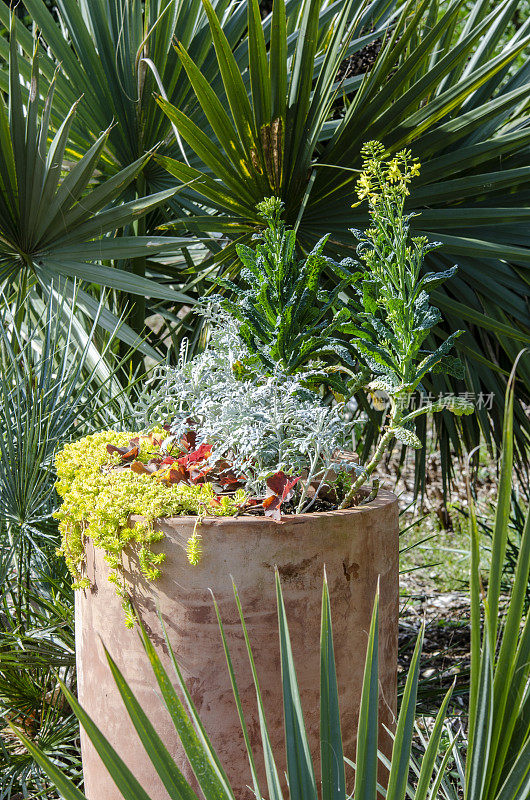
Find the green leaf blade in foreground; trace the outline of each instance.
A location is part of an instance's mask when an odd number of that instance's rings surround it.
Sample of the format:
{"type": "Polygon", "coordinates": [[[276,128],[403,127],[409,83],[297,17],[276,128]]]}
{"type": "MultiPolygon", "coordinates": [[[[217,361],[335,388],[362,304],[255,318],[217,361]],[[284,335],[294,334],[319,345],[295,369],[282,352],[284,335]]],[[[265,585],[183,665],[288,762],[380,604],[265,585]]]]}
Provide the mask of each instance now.
{"type": "Polygon", "coordinates": [[[410,666],[404,691],[393,746],[390,773],[388,783],[387,800],[404,800],[406,794],[415,718],[416,702],[420,669],[420,657],[423,641],[423,626],[417,640],[410,666]]]}
{"type": "Polygon", "coordinates": [[[486,611],[482,649],[479,668],[477,689],[475,695],[475,706],[470,708],[470,728],[472,723],[473,737],[470,741],[466,762],[466,797],[473,798],[482,798],[486,783],[486,766],[488,762],[492,732],[493,702],[493,666],[490,645],[491,639],[487,609],[486,611]]]}
{"type": "Polygon", "coordinates": [[[322,600],[320,655],[320,700],[321,704],[320,713],[320,735],[322,790],[322,800],[346,800],[345,774],[337,681],[335,664],[329,592],[326,575],[324,577],[322,600]]]}
{"type": "Polygon", "coordinates": [[[367,646],[357,733],[357,744],[355,782],[355,800],[375,800],[376,796],[378,764],[378,747],[379,725],[378,719],[379,693],[378,653],[379,643],[379,591],[377,591],[374,602],[367,646]]]}
{"type": "Polygon", "coordinates": [[[163,625],[163,631],[172,664],[188,708],[188,714],[178,695],[156,651],[145,630],[141,626],[141,637],[148,657],[164,700],[189,761],[206,800],[235,800],[227,778],[196,711],[165,629],[163,625]]]}
{"type": "Polygon", "coordinates": [[[268,791],[270,800],[283,800],[283,795],[268,731],[263,703],[257,673],[241,604],[235,583],[232,580],[233,590],[240,619],[252,673],[256,694],[263,750],[268,791]]]}
{"type": "Polygon", "coordinates": [[[305,728],[289,633],[279,575],[276,571],[276,582],[282,674],[287,766],[290,794],[291,800],[317,800],[317,792],[313,766],[305,728]]]}
{"type": "Polygon", "coordinates": [[[252,776],[254,792],[257,798],[262,798],[254,758],[250,744],[250,740],[239,693],[232,661],[219,608],[215,597],[212,592],[213,601],[221,636],[226,660],[235,701],[240,722],[252,776]]]}
{"type": "Polygon", "coordinates": [[[105,647],[105,653],[113,676],[130,718],[141,741],[144,749],[172,800],[197,800],[197,797],[176,765],[162,741],[136,699],[118,667],[105,647]]]}
{"type": "MultiPolygon", "coordinates": [[[[50,779],[58,790],[64,800],[86,800],[86,797],[42,751],[37,747],[33,741],[29,738],[20,730],[8,722],[8,725],[13,732],[20,740],[26,749],[50,779]]],[[[130,795],[126,800],[134,800],[134,796],[130,795]]],[[[142,800],[139,794],[138,799],[142,800]]]]}
{"type": "Polygon", "coordinates": [[[87,734],[91,742],[125,800],[150,800],[148,794],[115,751],[104,735],[100,731],[90,717],[83,709],[75,697],[60,679],[58,679],[61,688],[74,712],[87,734]]]}

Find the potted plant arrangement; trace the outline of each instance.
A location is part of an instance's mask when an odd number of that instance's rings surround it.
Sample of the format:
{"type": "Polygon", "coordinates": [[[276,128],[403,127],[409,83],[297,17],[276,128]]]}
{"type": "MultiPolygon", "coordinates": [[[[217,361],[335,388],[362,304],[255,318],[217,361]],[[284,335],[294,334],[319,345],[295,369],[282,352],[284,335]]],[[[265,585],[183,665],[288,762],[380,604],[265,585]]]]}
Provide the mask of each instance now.
{"type": "MultiPolygon", "coordinates": [[[[218,630],[209,590],[214,592],[223,613],[245,717],[252,720],[254,687],[233,596],[232,577],[237,585],[251,640],[260,643],[255,655],[273,748],[284,738],[281,692],[278,682],[277,622],[272,574],[276,567],[283,582],[309,746],[315,756],[319,750],[319,709],[318,611],[324,566],[332,598],[335,651],[345,753],[353,758],[367,638],[376,586],[380,584],[380,706],[382,723],[391,728],[396,709],[398,586],[398,498],[378,486],[376,468],[394,439],[413,447],[422,446],[413,428],[418,415],[445,409],[470,414],[472,406],[453,397],[411,407],[411,397],[423,393],[422,378],[432,370],[462,371],[462,364],[448,355],[458,331],[432,352],[424,346],[441,313],[429,304],[428,290],[455,272],[420,274],[424,254],[437,245],[411,235],[403,204],[419,165],[406,150],[388,159],[382,145],[370,142],[363,150],[364,166],[357,186],[359,201],[367,200],[372,224],[365,232],[356,231],[358,258],[336,262],[323,254],[327,236],[300,262],[296,255],[296,235],[281,222],[282,204],[278,198],[265,199],[258,207],[265,223],[254,247],[238,246],[243,288],[224,281],[226,295],[212,298],[200,308],[208,321],[209,341],[204,351],[190,359],[184,344],[177,368],[164,368],[145,389],[137,432],[102,431],[66,446],[57,458],[63,553],[75,579],[79,700],[155,800],[168,797],[124,714],[101,643],[107,646],[186,777],[193,779],[170,717],[161,716],[150,668],[133,627],[136,612],[163,660],[170,658],[160,626],[162,622],[182,668],[195,704],[239,797],[251,796],[247,756],[222,652],[217,646],[218,630]],[[384,392],[389,408],[371,461],[361,466],[351,448],[354,423],[348,416],[348,402],[360,390],[384,392]]],[[[86,793],[89,800],[114,800],[120,796],[86,737],[83,750],[86,793]]],[[[248,726],[252,746],[259,740],[259,719],[248,726]]]]}

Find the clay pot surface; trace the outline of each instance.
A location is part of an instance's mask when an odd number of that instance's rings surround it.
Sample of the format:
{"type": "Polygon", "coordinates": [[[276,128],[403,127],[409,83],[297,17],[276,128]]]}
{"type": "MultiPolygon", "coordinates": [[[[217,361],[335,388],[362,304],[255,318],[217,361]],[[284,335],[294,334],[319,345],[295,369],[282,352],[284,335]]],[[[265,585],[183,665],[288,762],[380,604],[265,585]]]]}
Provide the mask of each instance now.
{"type": "MultiPolygon", "coordinates": [[[[134,555],[125,561],[132,600],[170,676],[174,676],[157,614],[158,607],[195,705],[232,784],[237,800],[251,799],[251,777],[210,592],[219,603],[258,768],[262,795],[267,796],[254,687],[229,576],[234,578],[242,604],[258,672],[273,749],[281,776],[286,769],[274,567],[279,567],[305,721],[319,781],[319,643],[322,582],[325,565],[330,592],[335,652],[345,755],[354,759],[356,729],[368,632],[378,579],[380,583],[380,719],[391,728],[395,719],[398,633],[398,508],[396,495],[382,490],[374,501],[353,509],[285,517],[282,525],[260,517],[205,519],[200,529],[204,554],[198,567],[189,565],[184,549],[196,521],[191,517],[164,518],[156,525],[166,536],[156,547],[167,555],[160,580],[151,585],[141,575],[134,555]]],[[[120,602],[107,578],[109,571],[102,554],[87,545],[87,573],[94,587],[76,593],[76,638],[79,700],[141,783],[152,800],[168,800],[168,796],[143,749],[112,678],[103,649],[104,642],[185,777],[197,786],[163,701],[137,632],[126,628],[120,602]]],[[[121,800],[121,795],[85,734],[81,735],[86,794],[89,800],[121,800]]],[[[388,751],[389,737],[382,733],[381,746],[388,751]]],[[[347,768],[348,784],[351,789],[352,771],[347,768]]]]}

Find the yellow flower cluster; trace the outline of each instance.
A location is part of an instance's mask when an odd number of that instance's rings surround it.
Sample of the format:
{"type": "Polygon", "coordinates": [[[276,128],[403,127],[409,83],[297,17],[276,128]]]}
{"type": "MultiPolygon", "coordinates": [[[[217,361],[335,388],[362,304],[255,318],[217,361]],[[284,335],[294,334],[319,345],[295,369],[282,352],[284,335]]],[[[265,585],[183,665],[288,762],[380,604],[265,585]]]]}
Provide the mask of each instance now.
{"type": "MultiPolygon", "coordinates": [[[[123,572],[123,553],[126,547],[137,555],[142,573],[148,581],[156,580],[165,557],[163,553],[153,553],[150,546],[163,538],[163,533],[154,530],[153,523],[160,517],[184,515],[198,516],[199,521],[206,516],[232,516],[237,510],[242,498],[223,496],[214,505],[210,502],[214,497],[213,485],[206,483],[191,486],[183,483],[167,486],[147,474],[138,474],[128,469],[120,470],[108,469],[120,461],[119,453],[108,454],[107,445],[126,446],[138,433],[105,431],[90,435],[79,441],[66,445],[56,458],[57,490],[62,499],[61,507],[55,515],[59,521],[62,543],[58,553],[63,556],[74,579],[74,588],[87,588],[90,582],[84,573],[86,541],[91,540],[94,546],[103,550],[111,571],[109,580],[115,584],[117,593],[122,598],[127,624],[132,624],[123,572]],[[142,516],[146,522],[130,524],[130,515],[142,516]]],[[[152,446],[148,437],[140,437],[139,460],[148,460],[152,446]]],[[[201,552],[196,533],[189,545],[190,563],[197,563],[201,552]]]]}
{"type": "Polygon", "coordinates": [[[379,142],[373,141],[365,144],[361,151],[363,158],[363,168],[356,186],[358,201],[351,206],[357,207],[366,198],[373,209],[381,202],[389,201],[403,203],[404,198],[409,194],[408,186],[413,178],[420,174],[420,162],[412,156],[410,150],[403,150],[397,153],[391,158],[385,159],[385,147],[379,142]]]}

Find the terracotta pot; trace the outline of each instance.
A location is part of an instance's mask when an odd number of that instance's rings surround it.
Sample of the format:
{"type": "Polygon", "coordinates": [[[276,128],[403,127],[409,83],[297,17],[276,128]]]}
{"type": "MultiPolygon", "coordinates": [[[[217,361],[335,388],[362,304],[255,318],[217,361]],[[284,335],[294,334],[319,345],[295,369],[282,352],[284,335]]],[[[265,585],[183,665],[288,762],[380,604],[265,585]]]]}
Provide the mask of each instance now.
{"type": "MultiPolygon", "coordinates": [[[[239,799],[251,798],[249,769],[209,589],[215,593],[222,615],[260,773],[262,792],[266,795],[255,695],[230,580],[232,574],[238,588],[257,665],[273,747],[281,776],[285,769],[281,686],[274,576],[275,564],[281,576],[305,720],[317,772],[319,760],[319,634],[323,570],[325,565],[329,582],[345,755],[354,758],[355,736],[367,638],[376,586],[380,578],[380,653],[381,721],[391,728],[396,708],[398,600],[398,509],[395,495],[382,490],[375,501],[355,509],[286,517],[283,525],[258,517],[208,519],[201,527],[204,555],[197,567],[189,565],[183,548],[193,529],[195,518],[181,517],[161,520],[158,526],[166,536],[158,545],[167,555],[160,581],[149,585],[140,575],[133,556],[126,564],[132,597],[168,671],[172,674],[156,611],[158,605],[194,702],[239,799]]],[[[124,709],[106,661],[101,642],[106,645],[185,776],[193,783],[193,778],[136,631],[126,629],[120,604],[107,580],[108,570],[101,552],[89,547],[87,569],[94,588],[76,594],[76,637],[79,699],[153,800],[169,800],[147,757],[124,709]]],[[[89,800],[121,800],[121,796],[85,735],[81,736],[86,793],[89,800]]],[[[388,737],[382,736],[382,747],[388,750],[388,737]]]]}

